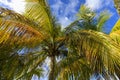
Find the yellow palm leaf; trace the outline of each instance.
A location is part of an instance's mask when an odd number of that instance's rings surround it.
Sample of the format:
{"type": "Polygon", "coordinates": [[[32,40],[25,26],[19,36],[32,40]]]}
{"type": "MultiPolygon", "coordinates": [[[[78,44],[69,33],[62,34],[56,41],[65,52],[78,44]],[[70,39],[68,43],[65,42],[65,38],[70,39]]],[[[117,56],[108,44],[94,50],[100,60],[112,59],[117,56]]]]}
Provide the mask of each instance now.
{"type": "Polygon", "coordinates": [[[29,25],[25,25],[25,24],[14,21],[8,20],[4,21],[3,19],[0,19],[0,27],[1,25],[0,30],[0,43],[5,43],[10,42],[11,45],[13,43],[18,44],[22,44],[20,43],[24,44],[22,43],[27,44],[33,42],[33,43],[37,41],[38,42],[42,41],[43,39],[43,34],[38,31],[34,29],[30,26],[29,25]]]}
{"type": "Polygon", "coordinates": [[[118,44],[120,45],[120,19],[118,19],[118,20],[112,29],[110,33],[110,37],[118,44]]]}
{"type": "Polygon", "coordinates": [[[26,9],[24,15],[32,20],[34,20],[36,22],[46,30],[49,32],[53,31],[52,30],[53,25],[52,21],[52,17],[49,6],[47,5],[46,0],[37,0],[33,1],[35,0],[31,1],[33,0],[27,0],[30,2],[27,2],[26,9]]]}

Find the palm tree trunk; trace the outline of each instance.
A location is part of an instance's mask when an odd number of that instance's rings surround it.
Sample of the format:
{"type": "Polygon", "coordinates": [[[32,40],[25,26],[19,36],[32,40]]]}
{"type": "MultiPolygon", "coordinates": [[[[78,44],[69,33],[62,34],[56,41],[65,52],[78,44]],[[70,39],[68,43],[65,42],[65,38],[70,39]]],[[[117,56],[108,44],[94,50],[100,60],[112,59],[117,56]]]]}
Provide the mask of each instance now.
{"type": "Polygon", "coordinates": [[[50,70],[51,68],[49,76],[49,80],[55,80],[55,71],[56,61],[55,56],[53,56],[49,59],[51,59],[50,66],[50,70]]]}

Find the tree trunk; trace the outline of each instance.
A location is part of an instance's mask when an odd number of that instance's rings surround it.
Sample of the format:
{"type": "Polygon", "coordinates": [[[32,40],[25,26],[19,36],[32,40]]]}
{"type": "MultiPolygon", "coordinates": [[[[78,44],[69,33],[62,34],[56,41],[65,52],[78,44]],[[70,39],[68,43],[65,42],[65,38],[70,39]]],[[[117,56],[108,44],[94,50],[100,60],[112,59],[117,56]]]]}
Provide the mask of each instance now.
{"type": "Polygon", "coordinates": [[[51,68],[49,76],[49,80],[55,80],[55,75],[56,77],[55,72],[56,61],[55,56],[53,56],[49,59],[51,59],[50,66],[50,70],[51,68]]]}

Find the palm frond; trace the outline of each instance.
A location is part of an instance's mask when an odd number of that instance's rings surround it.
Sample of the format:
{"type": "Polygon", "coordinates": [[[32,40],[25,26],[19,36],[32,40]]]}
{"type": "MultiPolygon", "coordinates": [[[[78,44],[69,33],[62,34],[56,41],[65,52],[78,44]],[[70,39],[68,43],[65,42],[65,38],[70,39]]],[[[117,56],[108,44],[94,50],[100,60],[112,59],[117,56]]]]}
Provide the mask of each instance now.
{"type": "Polygon", "coordinates": [[[52,20],[52,15],[50,11],[50,9],[46,2],[46,0],[37,0],[33,1],[35,0],[31,1],[33,0],[28,0],[28,2],[26,6],[26,9],[24,15],[30,19],[36,22],[46,30],[49,32],[53,31],[52,30],[53,25],[52,20]]]}
{"type": "Polygon", "coordinates": [[[13,11],[14,10],[8,10],[10,9],[0,7],[0,18],[1,18],[5,20],[12,20],[13,22],[13,20],[24,24],[29,25],[33,28],[41,32],[41,30],[42,30],[40,25],[39,25],[35,22],[24,16],[13,11]]]}
{"type": "Polygon", "coordinates": [[[120,42],[120,19],[118,19],[118,20],[114,26],[113,27],[110,33],[110,36],[119,46],[120,42]]]}
{"type": "Polygon", "coordinates": [[[118,31],[115,31],[111,33],[110,32],[110,36],[119,46],[120,44],[120,30],[116,30],[118,31]]]}
{"type": "Polygon", "coordinates": [[[66,27],[66,31],[70,30],[68,31],[72,30],[70,31],[81,30],[93,30],[102,32],[103,28],[103,27],[105,23],[109,18],[110,16],[107,11],[104,11],[100,13],[99,17],[96,17],[96,12],[91,10],[91,9],[83,5],[80,7],[80,9],[77,15],[78,20],[75,21],[68,26],[70,27],[66,27]]]}
{"type": "MultiPolygon", "coordinates": [[[[94,74],[95,73],[97,72],[100,73],[105,73],[103,72],[107,73],[110,72],[108,73],[114,74],[115,72],[115,66],[118,65],[120,66],[120,62],[119,59],[120,55],[120,51],[118,45],[116,44],[115,43],[110,37],[102,33],[89,30],[90,31],[80,31],[72,33],[68,35],[68,40],[67,42],[68,46],[78,51],[78,53],[80,56],[83,55],[84,55],[84,56],[89,64],[90,64],[90,68],[94,74]]],[[[71,52],[71,49],[70,50],[71,52]]]]}
{"type": "Polygon", "coordinates": [[[59,80],[67,80],[71,79],[76,80],[88,80],[89,79],[91,74],[91,69],[90,71],[89,64],[84,60],[86,59],[78,55],[74,55],[74,54],[64,59],[57,63],[57,67],[56,72],[57,73],[60,75],[56,76],[58,79],[59,80]]]}
{"type": "Polygon", "coordinates": [[[67,33],[71,32],[72,28],[73,28],[77,29],[74,27],[79,25],[76,24],[79,24],[79,20],[77,20],[73,22],[65,28],[65,32],[67,33]]]}
{"type": "Polygon", "coordinates": [[[120,30],[120,19],[118,19],[118,20],[114,26],[113,27],[110,33],[114,32],[118,30],[120,30]]]}
{"type": "Polygon", "coordinates": [[[78,17],[78,19],[83,19],[88,21],[94,18],[95,14],[92,10],[84,5],[83,4],[80,8],[80,9],[77,15],[78,17]]]}
{"type": "Polygon", "coordinates": [[[109,15],[108,11],[105,11],[101,12],[98,18],[97,25],[97,31],[102,31],[103,27],[103,25],[106,23],[104,22],[108,22],[107,21],[110,17],[110,13],[109,15]]]}
{"type": "Polygon", "coordinates": [[[38,42],[42,40],[43,40],[43,36],[42,33],[41,33],[36,30],[32,28],[28,25],[23,24],[15,21],[7,20],[0,19],[0,27],[1,25],[0,30],[0,43],[3,44],[9,42],[11,45],[13,43],[18,44],[23,43],[21,44],[25,43],[24,44],[30,43],[35,41],[35,43],[37,38],[38,40],[38,42]]]}
{"type": "Polygon", "coordinates": [[[21,79],[25,77],[26,80],[26,77],[30,77],[30,80],[33,75],[38,75],[38,74],[36,73],[40,73],[40,74],[39,75],[40,76],[43,76],[41,75],[42,73],[42,65],[46,58],[46,54],[43,52],[39,52],[37,53],[30,53],[26,55],[22,56],[24,57],[23,61],[24,59],[24,66],[20,69],[19,70],[16,75],[16,78],[14,79],[21,79]],[[39,71],[37,72],[36,70],[40,70],[40,72],[39,71]]]}
{"type": "MultiPolygon", "coordinates": [[[[19,63],[19,55],[16,53],[13,54],[8,57],[7,55],[8,59],[1,60],[5,63],[1,66],[2,68],[2,70],[1,71],[3,76],[7,79],[12,79],[10,80],[14,79],[15,76],[17,72],[18,67],[22,65],[23,64],[19,63]],[[8,75],[8,73],[9,73],[9,74],[8,75]]],[[[3,77],[0,78],[1,80],[2,78],[3,77]]]]}

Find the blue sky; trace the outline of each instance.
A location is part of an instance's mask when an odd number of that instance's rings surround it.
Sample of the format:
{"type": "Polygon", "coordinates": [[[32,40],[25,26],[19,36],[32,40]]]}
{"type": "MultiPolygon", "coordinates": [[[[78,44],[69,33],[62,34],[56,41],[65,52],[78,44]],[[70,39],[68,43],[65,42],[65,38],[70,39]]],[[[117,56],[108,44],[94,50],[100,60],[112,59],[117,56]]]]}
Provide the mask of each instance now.
{"type": "MultiPolygon", "coordinates": [[[[89,7],[93,10],[97,12],[98,14],[100,11],[107,10],[111,13],[111,16],[109,20],[105,25],[104,30],[107,33],[109,33],[111,29],[114,25],[118,19],[119,17],[117,13],[115,8],[114,7],[113,0],[48,0],[50,6],[53,14],[57,17],[58,21],[62,24],[62,27],[64,27],[68,25],[73,21],[74,21],[76,17],[76,13],[77,13],[79,9],[81,4],[84,4],[89,7]]],[[[15,10],[17,12],[22,13],[24,10],[24,4],[25,6],[24,0],[0,0],[0,6],[15,10]]],[[[42,80],[48,80],[46,79],[48,78],[44,79],[42,80]]],[[[33,79],[33,80],[37,80],[35,79],[37,78],[33,79]]]]}

